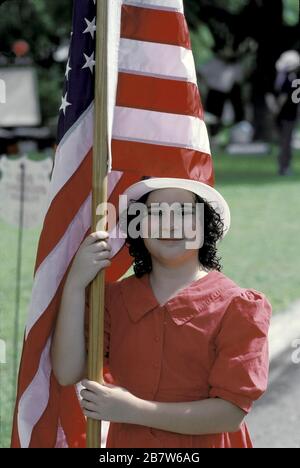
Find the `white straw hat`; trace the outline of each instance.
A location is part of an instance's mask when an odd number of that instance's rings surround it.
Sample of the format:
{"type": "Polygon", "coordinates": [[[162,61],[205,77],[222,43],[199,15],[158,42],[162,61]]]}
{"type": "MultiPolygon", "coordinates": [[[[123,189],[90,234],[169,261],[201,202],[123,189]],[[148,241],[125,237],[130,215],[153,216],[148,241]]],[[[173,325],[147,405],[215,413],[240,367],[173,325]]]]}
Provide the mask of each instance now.
{"type": "Polygon", "coordinates": [[[155,190],[169,188],[178,188],[190,191],[198,195],[211,205],[220,216],[224,225],[223,235],[222,238],[228,233],[230,226],[231,219],[229,206],[224,198],[219,192],[209,185],[195,180],[176,178],[161,178],[151,177],[138,182],[130,186],[123,194],[125,197],[121,197],[119,209],[120,219],[124,216],[129,204],[140,199],[144,195],[155,190]]]}

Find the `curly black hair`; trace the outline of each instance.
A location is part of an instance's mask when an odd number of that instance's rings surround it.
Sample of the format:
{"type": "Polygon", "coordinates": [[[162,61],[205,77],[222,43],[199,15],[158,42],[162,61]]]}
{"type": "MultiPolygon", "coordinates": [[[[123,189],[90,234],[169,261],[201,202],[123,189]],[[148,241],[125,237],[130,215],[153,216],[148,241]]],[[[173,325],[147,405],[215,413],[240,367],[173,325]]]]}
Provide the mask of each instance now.
{"type": "MultiPolygon", "coordinates": [[[[205,269],[221,271],[223,267],[220,263],[221,257],[217,257],[217,250],[216,243],[222,237],[224,229],[224,224],[220,216],[211,205],[207,201],[196,194],[194,194],[195,203],[204,203],[204,240],[203,245],[199,250],[199,262],[205,269]]],[[[129,249],[129,253],[134,259],[133,265],[135,276],[139,278],[152,271],[152,261],[151,256],[145,245],[142,237],[134,238],[130,237],[128,227],[136,215],[129,215],[127,210],[127,236],[125,242],[129,249]]],[[[148,197],[150,193],[147,193],[137,200],[131,200],[131,203],[136,202],[146,204],[148,197]]]]}

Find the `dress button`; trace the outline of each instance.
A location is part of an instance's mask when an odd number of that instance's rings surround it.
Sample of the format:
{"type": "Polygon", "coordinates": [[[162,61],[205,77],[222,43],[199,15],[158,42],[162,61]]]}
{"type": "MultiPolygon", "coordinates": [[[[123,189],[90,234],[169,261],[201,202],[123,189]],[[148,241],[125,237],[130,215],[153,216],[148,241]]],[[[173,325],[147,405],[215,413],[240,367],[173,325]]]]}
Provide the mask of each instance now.
{"type": "Polygon", "coordinates": [[[157,342],[159,342],[159,337],[157,335],[155,338],[156,343],[157,342]]]}
{"type": "Polygon", "coordinates": [[[160,368],[159,367],[159,364],[158,363],[154,363],[154,366],[152,366],[156,369],[160,368]]]}

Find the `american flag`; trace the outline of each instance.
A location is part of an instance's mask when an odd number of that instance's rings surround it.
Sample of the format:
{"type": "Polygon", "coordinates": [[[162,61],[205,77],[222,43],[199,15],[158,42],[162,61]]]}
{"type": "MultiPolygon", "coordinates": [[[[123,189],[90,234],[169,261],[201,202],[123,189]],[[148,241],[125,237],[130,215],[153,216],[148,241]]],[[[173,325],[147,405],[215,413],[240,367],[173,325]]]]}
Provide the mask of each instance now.
{"type": "MultiPolygon", "coordinates": [[[[96,21],[96,0],[74,0],[73,25],[58,127],[58,142],[51,182],[48,207],[39,243],[36,261],[33,287],[26,327],[19,377],[12,436],[12,447],[84,447],[86,424],[78,402],[77,387],[60,387],[52,372],[49,352],[52,334],[64,283],[71,262],[83,239],[90,233],[91,223],[92,154],[93,140],[96,21]]],[[[119,7],[120,27],[117,58],[118,72],[111,132],[111,155],[108,167],[108,201],[118,207],[119,195],[124,194],[129,186],[145,177],[175,177],[195,179],[214,186],[214,174],[207,133],[204,121],[189,33],[185,18],[182,0],[114,0],[109,2],[110,18],[117,18],[119,7]]],[[[133,262],[124,244],[125,239],[112,239],[112,264],[106,271],[105,280],[110,282],[119,280],[133,262]]],[[[109,43],[113,55],[116,44],[109,43]]]]}

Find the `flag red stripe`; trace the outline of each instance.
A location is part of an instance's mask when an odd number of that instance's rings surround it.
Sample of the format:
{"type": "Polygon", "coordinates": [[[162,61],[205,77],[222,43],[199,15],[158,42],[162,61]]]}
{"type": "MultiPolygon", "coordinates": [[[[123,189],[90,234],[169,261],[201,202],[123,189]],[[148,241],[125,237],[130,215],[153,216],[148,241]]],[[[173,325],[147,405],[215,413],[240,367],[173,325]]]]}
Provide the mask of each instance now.
{"type": "Polygon", "coordinates": [[[129,247],[124,247],[126,248],[122,248],[114,257],[114,260],[113,265],[106,269],[105,277],[105,281],[110,282],[116,281],[124,275],[132,265],[133,258],[129,255],[128,248],[129,247]]]}
{"type": "MultiPolygon", "coordinates": [[[[18,393],[15,408],[14,421],[17,420],[18,407],[20,398],[32,381],[38,369],[41,355],[44,349],[53,327],[58,311],[58,302],[60,299],[63,286],[66,276],[66,274],[58,289],[56,294],[46,311],[44,312],[31,330],[23,346],[19,372],[18,393]]],[[[17,432],[17,425],[15,425],[12,438],[12,447],[17,448],[20,444],[17,432]]]]}
{"type": "Polygon", "coordinates": [[[74,174],[67,182],[54,199],[45,218],[42,232],[40,238],[35,268],[35,272],[41,264],[58,243],[65,233],[66,230],[72,221],[82,205],[87,198],[91,190],[92,160],[92,151],[90,151],[74,174]]]}
{"type": "Polygon", "coordinates": [[[78,399],[76,392],[74,387],[62,387],[60,394],[60,418],[63,429],[66,435],[68,446],[74,448],[86,448],[86,421],[83,415],[78,399]],[[69,416],[72,414],[72,417],[69,416]]]}
{"type": "Polygon", "coordinates": [[[48,404],[47,407],[39,421],[34,427],[32,433],[29,448],[54,448],[56,443],[59,414],[60,404],[59,405],[60,396],[60,392],[59,387],[52,372],[50,379],[48,404]]]}
{"type": "Polygon", "coordinates": [[[125,73],[119,73],[119,79],[117,93],[117,106],[149,110],[160,112],[186,115],[198,117],[203,120],[203,112],[198,87],[194,83],[182,81],[164,79],[125,73]]]}
{"type": "Polygon", "coordinates": [[[112,150],[113,156],[112,161],[113,169],[118,170],[127,169],[132,172],[137,166],[146,175],[151,176],[188,178],[196,180],[200,180],[204,183],[214,186],[214,174],[212,158],[209,154],[203,153],[190,149],[180,148],[149,144],[132,141],[118,140],[112,140],[112,150]]]}
{"type": "Polygon", "coordinates": [[[134,171],[132,172],[126,171],[123,175],[119,180],[114,189],[110,197],[109,198],[109,202],[113,204],[116,208],[118,214],[119,196],[119,195],[123,193],[128,187],[142,179],[142,175],[138,172],[134,171]]]}
{"type": "Polygon", "coordinates": [[[19,380],[19,390],[18,394],[20,397],[33,379],[39,366],[40,358],[52,330],[58,311],[58,307],[63,287],[67,273],[66,273],[56,293],[48,307],[45,311],[39,318],[35,324],[31,329],[24,344],[21,361],[19,380]]]}
{"type": "Polygon", "coordinates": [[[66,387],[60,387],[52,373],[50,383],[50,395],[47,407],[41,418],[33,430],[30,444],[30,448],[54,448],[56,441],[58,423],[58,419],[60,419],[67,441],[69,448],[85,448],[86,444],[85,440],[86,422],[79,404],[75,388],[74,386],[66,387]]]}
{"type": "MultiPolygon", "coordinates": [[[[26,341],[23,346],[22,354],[19,373],[18,390],[14,415],[14,421],[12,435],[12,448],[20,448],[20,442],[17,427],[17,419],[19,400],[33,379],[39,366],[40,358],[53,327],[58,309],[58,303],[66,276],[66,274],[56,294],[48,308],[31,330],[26,341]]],[[[59,387],[52,375],[50,385],[50,391],[48,404],[43,416],[34,428],[31,440],[30,447],[50,447],[54,446],[56,438],[57,421],[59,410],[59,387]]]]}
{"type": "Polygon", "coordinates": [[[123,5],[122,10],[121,35],[122,38],[131,39],[141,41],[159,43],[180,46],[191,50],[191,42],[188,27],[184,15],[179,12],[175,12],[131,6],[127,5],[123,5]]]}
{"type": "MultiPolygon", "coordinates": [[[[78,169],[68,181],[55,198],[52,203],[45,219],[43,229],[40,238],[35,269],[35,272],[41,264],[55,247],[65,233],[68,227],[74,218],[76,214],[90,193],[92,168],[92,151],[90,151],[78,169]]],[[[118,196],[130,185],[140,180],[141,176],[137,173],[128,174],[124,174],[116,185],[108,201],[113,204],[118,207],[118,196]]],[[[116,278],[114,261],[110,268],[109,278],[116,278]]],[[[127,260],[126,265],[129,265],[127,260]]]]}
{"type": "MultiPolygon", "coordinates": [[[[127,271],[131,267],[133,259],[129,254],[128,247],[123,245],[123,248],[114,256],[112,265],[106,269],[105,277],[105,281],[110,282],[116,281],[122,277],[127,271]]],[[[119,203],[119,195],[124,193],[127,188],[133,184],[141,180],[142,175],[136,172],[132,172],[126,171],[117,184],[108,201],[115,206],[117,211],[117,216],[119,213],[118,207],[119,203]]]]}

